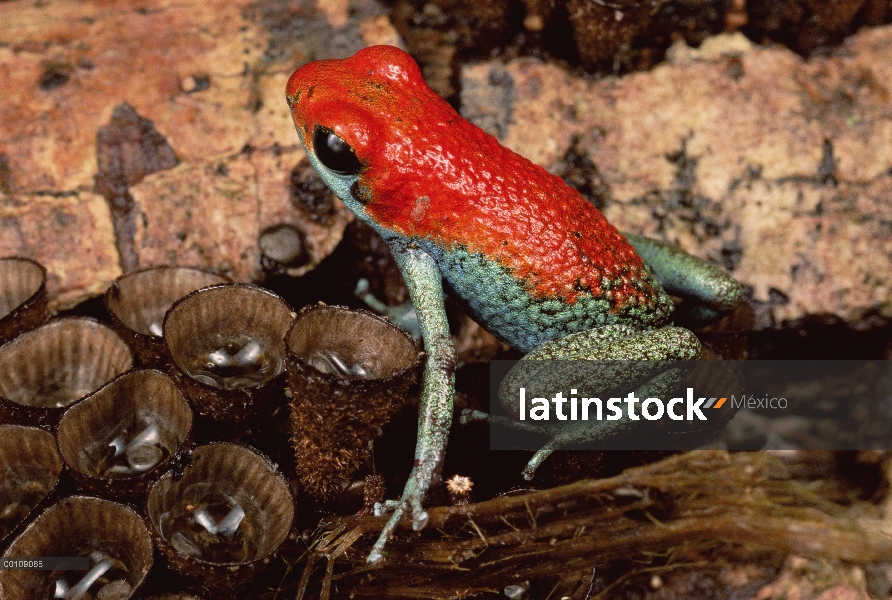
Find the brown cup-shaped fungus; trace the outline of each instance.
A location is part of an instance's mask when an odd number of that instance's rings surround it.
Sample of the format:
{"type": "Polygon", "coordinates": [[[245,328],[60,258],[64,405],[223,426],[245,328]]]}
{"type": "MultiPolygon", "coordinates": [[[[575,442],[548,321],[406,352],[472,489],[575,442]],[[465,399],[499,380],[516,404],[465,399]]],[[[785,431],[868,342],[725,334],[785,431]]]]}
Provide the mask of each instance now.
{"type": "Polygon", "coordinates": [[[67,411],[60,420],[56,432],[59,449],[71,475],[82,488],[113,499],[144,499],[149,487],[186,447],[191,437],[193,419],[191,409],[180,391],[169,377],[156,370],[132,370],[117,378],[67,411]]]}
{"type": "Polygon", "coordinates": [[[286,339],[288,386],[291,393],[292,441],[296,457],[296,470],[304,491],[314,498],[325,501],[335,499],[350,482],[352,476],[370,455],[370,443],[392,416],[406,405],[409,390],[416,378],[422,357],[413,339],[386,319],[365,311],[333,306],[319,305],[304,308],[300,313],[286,339]]]}
{"type": "Polygon", "coordinates": [[[172,473],[165,474],[150,490],[146,511],[155,541],[166,556],[172,568],[181,574],[190,586],[214,599],[227,595],[252,579],[268,562],[289,533],[294,515],[294,502],[287,481],[265,457],[241,445],[229,443],[212,443],[195,449],[191,463],[179,479],[172,473]]]}
{"type": "Polygon", "coordinates": [[[47,318],[46,269],[38,263],[29,259],[17,257],[0,259],[0,345],[41,323],[47,318]]]}
{"type": "Polygon", "coordinates": [[[118,278],[105,294],[104,301],[113,327],[130,346],[142,364],[157,368],[164,368],[169,362],[162,337],[162,327],[165,314],[176,301],[196,290],[210,286],[230,282],[228,278],[222,275],[196,268],[171,266],[159,266],[137,271],[118,278]]]}
{"type": "Polygon", "coordinates": [[[224,422],[240,422],[256,411],[270,410],[281,394],[284,381],[285,357],[284,337],[294,319],[294,312],[285,300],[270,291],[249,284],[227,284],[201,289],[176,302],[166,315],[163,327],[165,343],[172,359],[174,377],[193,407],[202,415],[224,422]]]}
{"type": "Polygon", "coordinates": [[[167,594],[152,596],[146,600],[203,600],[196,596],[190,594],[184,593],[171,593],[167,594]]]}
{"type": "Polygon", "coordinates": [[[12,542],[2,557],[89,557],[89,571],[13,570],[0,570],[0,600],[43,600],[47,598],[88,598],[122,600],[130,598],[149,572],[153,561],[153,548],[149,533],[141,517],[129,507],[102,499],[74,495],[64,499],[47,509],[12,542]]]}
{"type": "Polygon", "coordinates": [[[57,485],[62,468],[62,461],[56,449],[55,440],[51,434],[41,429],[14,425],[1,425],[0,430],[0,510],[0,547],[6,540],[51,493],[57,485]]]}
{"type": "Polygon", "coordinates": [[[111,329],[92,319],[84,318],[64,318],[55,320],[19,336],[0,348],[0,420],[45,427],[52,427],[67,407],[94,391],[118,375],[131,368],[133,357],[125,342],[111,329]]]}

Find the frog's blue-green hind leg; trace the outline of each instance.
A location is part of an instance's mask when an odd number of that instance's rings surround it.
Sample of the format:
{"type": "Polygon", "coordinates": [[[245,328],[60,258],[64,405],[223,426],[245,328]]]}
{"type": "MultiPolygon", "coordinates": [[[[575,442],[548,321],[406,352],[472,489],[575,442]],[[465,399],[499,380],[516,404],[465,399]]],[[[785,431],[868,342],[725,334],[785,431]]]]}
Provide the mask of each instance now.
{"type": "MultiPolygon", "coordinates": [[[[607,440],[634,429],[634,424],[626,418],[617,421],[600,423],[595,428],[588,423],[580,422],[574,426],[558,428],[553,438],[537,451],[522,471],[522,476],[528,481],[533,479],[537,468],[556,450],[596,439],[607,440]]],[[[684,377],[686,369],[682,368],[668,368],[642,384],[635,392],[639,398],[658,397],[665,397],[665,393],[673,389],[684,377]]],[[[682,349],[679,355],[681,360],[689,360],[699,355],[699,345],[692,333],[688,339],[684,333],[679,340],[687,344],[687,349],[682,349]]],[[[688,331],[681,328],[672,328],[679,333],[688,331]]],[[[675,335],[675,331],[668,334],[675,335]]]]}
{"type": "Polygon", "coordinates": [[[378,563],[383,557],[383,550],[387,541],[408,508],[412,511],[413,529],[420,530],[427,524],[427,514],[422,504],[425,495],[442,467],[453,411],[455,352],[445,312],[441,274],[433,258],[406,240],[391,238],[386,240],[406,282],[415,308],[423,337],[427,358],[422,385],[418,433],[414,465],[400,500],[367,559],[367,563],[378,563]]]}
{"type": "MultiPolygon", "coordinates": [[[[627,325],[611,325],[600,328],[584,331],[544,343],[525,356],[507,376],[500,389],[500,397],[504,403],[505,394],[515,389],[518,381],[531,382],[536,371],[535,362],[546,360],[592,360],[620,364],[615,372],[599,372],[596,380],[607,388],[638,381],[637,393],[642,397],[657,396],[677,383],[674,370],[665,361],[699,359],[701,349],[699,341],[691,331],[678,327],[672,327],[643,331],[627,325]],[[531,370],[524,375],[527,365],[531,370]]],[[[584,441],[607,440],[622,436],[633,428],[630,421],[625,420],[581,423],[575,427],[562,426],[553,431],[553,438],[536,452],[523,470],[523,477],[528,480],[533,479],[536,469],[556,450],[584,441]]],[[[507,417],[491,416],[483,412],[465,410],[461,417],[462,424],[477,421],[493,422],[510,428],[549,434],[545,429],[507,417]]],[[[575,385],[566,385],[559,378],[562,374],[556,369],[543,369],[545,389],[568,389],[575,385]],[[549,381],[554,375],[559,379],[549,381]]]]}
{"type": "Polygon", "coordinates": [[[742,291],[738,282],[716,264],[693,256],[676,247],[635,234],[624,234],[625,236],[652,271],[660,284],[668,293],[686,299],[677,309],[676,318],[694,327],[705,325],[718,319],[722,313],[732,310],[742,302],[742,291]]]}

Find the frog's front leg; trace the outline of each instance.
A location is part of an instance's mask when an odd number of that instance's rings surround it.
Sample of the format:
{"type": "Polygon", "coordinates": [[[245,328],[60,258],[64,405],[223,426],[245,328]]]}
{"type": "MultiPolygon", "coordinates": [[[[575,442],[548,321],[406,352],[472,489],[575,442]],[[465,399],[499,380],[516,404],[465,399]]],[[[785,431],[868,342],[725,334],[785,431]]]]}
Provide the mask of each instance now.
{"type": "Polygon", "coordinates": [[[432,257],[417,247],[409,240],[394,237],[386,240],[404,278],[417,314],[427,356],[422,385],[418,430],[414,465],[398,505],[367,558],[367,563],[376,563],[382,559],[384,546],[407,509],[411,509],[413,527],[417,532],[427,524],[427,514],[422,505],[424,497],[436,477],[440,475],[453,414],[455,352],[445,312],[441,273],[432,257]]]}
{"type": "Polygon", "coordinates": [[[676,319],[695,327],[707,324],[718,319],[721,313],[731,311],[742,302],[742,291],[739,283],[716,264],[693,256],[674,246],[634,234],[625,234],[625,236],[652,271],[661,285],[668,293],[686,299],[676,310],[676,319]]]}

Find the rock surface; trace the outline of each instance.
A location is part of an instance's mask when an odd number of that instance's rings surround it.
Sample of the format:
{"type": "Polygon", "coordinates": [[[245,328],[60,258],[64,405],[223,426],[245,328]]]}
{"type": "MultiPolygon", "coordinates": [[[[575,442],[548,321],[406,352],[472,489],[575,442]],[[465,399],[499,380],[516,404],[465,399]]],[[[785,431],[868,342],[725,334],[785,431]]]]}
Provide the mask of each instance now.
{"type": "Polygon", "coordinates": [[[134,244],[141,264],[170,264],[209,265],[237,280],[257,280],[262,265],[259,238],[265,230],[285,224],[291,225],[302,246],[284,267],[292,275],[304,274],[333,251],[352,215],[340,202],[332,202],[332,217],[321,223],[312,213],[292,202],[289,185],[291,170],[305,158],[302,150],[281,151],[256,151],[251,154],[222,159],[217,163],[184,164],[149,176],[130,190],[140,213],[135,225],[134,244]]]}
{"type": "Polygon", "coordinates": [[[533,59],[483,63],[463,69],[463,113],[515,150],[557,174],[567,175],[581,156],[589,160],[587,191],[619,230],[641,233],[676,244],[694,254],[721,263],[749,289],[762,328],[811,316],[834,316],[856,326],[870,316],[892,317],[892,44],[892,26],[860,32],[833,56],[806,61],[785,48],[754,47],[738,36],[718,36],[695,52],[683,45],[672,49],[669,62],[649,72],[591,81],[533,59]]]}
{"type": "Polygon", "coordinates": [[[0,194],[0,256],[27,256],[48,267],[47,286],[49,297],[56,307],[70,306],[85,298],[102,293],[110,282],[121,274],[109,208],[103,197],[83,190],[66,194],[32,193],[7,196],[0,194]]]}
{"type": "Polygon", "coordinates": [[[351,217],[338,202],[334,218],[321,221],[304,209],[291,184],[291,171],[304,160],[283,97],[286,79],[297,66],[318,57],[346,56],[371,43],[400,43],[382,8],[372,0],[278,1],[259,3],[248,0],[163,0],[84,2],[69,0],[36,3],[29,0],[0,2],[0,85],[5,90],[0,117],[0,190],[6,197],[0,243],[5,254],[24,254],[45,261],[55,286],[52,308],[63,308],[101,292],[120,271],[164,263],[188,264],[222,270],[240,280],[255,280],[265,275],[258,243],[265,228],[289,225],[303,248],[291,263],[275,267],[295,275],[308,271],[332,251],[351,217]],[[68,214],[74,197],[89,197],[92,225],[63,236],[43,236],[39,230],[20,227],[41,210],[68,214]],[[112,121],[114,110],[126,104],[133,109],[127,118],[136,126],[111,140],[119,148],[97,161],[97,134],[112,121]],[[103,194],[114,210],[99,211],[93,189],[103,194]],[[172,150],[176,160],[159,160],[150,149],[172,150]],[[107,236],[91,239],[94,231],[118,233],[107,248],[107,236]],[[110,182],[103,174],[116,169],[123,176],[110,182]]]}

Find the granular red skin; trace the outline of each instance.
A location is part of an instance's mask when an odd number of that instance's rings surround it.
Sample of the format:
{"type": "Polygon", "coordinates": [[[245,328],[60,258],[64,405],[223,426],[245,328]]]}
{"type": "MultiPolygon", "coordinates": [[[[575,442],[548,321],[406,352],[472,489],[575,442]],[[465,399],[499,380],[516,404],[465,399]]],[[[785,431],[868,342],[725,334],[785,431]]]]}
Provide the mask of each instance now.
{"type": "Polygon", "coordinates": [[[316,124],[330,128],[350,145],[363,165],[358,182],[368,215],[383,227],[410,238],[427,238],[446,250],[462,248],[471,253],[480,253],[508,269],[533,298],[558,298],[572,305],[582,292],[610,298],[614,312],[632,298],[642,306],[650,305],[656,293],[636,251],[590,202],[559,178],[505,147],[494,138],[466,120],[426,85],[418,67],[409,55],[394,47],[376,45],[344,60],[317,61],[300,68],[291,76],[286,90],[296,124],[309,144],[316,124]],[[605,277],[610,291],[601,288],[605,277]]]}

